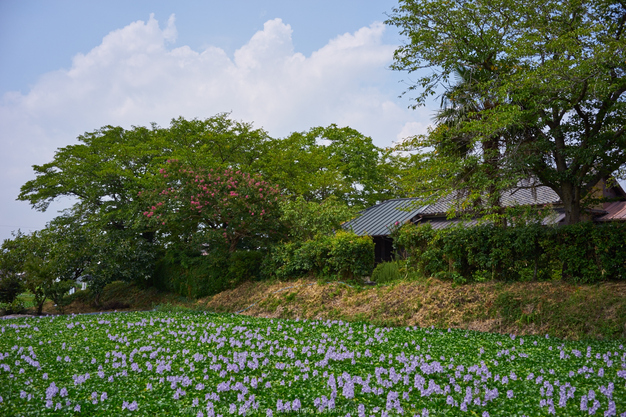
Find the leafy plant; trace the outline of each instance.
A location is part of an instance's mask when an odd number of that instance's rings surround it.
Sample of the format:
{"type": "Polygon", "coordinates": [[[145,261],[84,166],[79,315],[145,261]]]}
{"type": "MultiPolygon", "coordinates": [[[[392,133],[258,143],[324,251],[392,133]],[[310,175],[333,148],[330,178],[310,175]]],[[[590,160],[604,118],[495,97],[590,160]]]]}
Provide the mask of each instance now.
{"type": "Polygon", "coordinates": [[[19,299],[15,299],[10,302],[0,302],[0,312],[2,315],[17,314],[21,314],[26,312],[26,308],[23,302],[19,299]]]}
{"type": "Polygon", "coordinates": [[[400,271],[397,262],[384,262],[377,265],[374,269],[372,273],[372,281],[379,283],[386,283],[399,280],[401,277],[400,271]]]}

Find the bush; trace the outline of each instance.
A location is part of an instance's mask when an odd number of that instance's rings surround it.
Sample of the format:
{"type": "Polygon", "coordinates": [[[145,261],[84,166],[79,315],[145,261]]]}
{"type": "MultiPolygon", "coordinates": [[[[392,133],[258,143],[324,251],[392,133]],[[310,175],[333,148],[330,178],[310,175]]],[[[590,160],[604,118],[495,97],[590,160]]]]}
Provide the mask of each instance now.
{"type": "Polygon", "coordinates": [[[260,278],[261,265],[265,256],[263,252],[259,251],[246,251],[242,250],[231,253],[229,258],[228,267],[229,281],[231,285],[236,285],[247,280],[256,280],[260,278]]]}
{"type": "Polygon", "coordinates": [[[0,271],[0,303],[7,303],[11,304],[17,297],[20,294],[24,291],[24,287],[22,282],[17,274],[4,271],[0,271]]]}
{"type": "Polygon", "coordinates": [[[322,236],[302,242],[283,243],[272,248],[270,254],[263,267],[265,276],[274,276],[280,279],[288,279],[297,278],[309,274],[327,277],[334,277],[342,279],[350,279],[357,276],[369,276],[374,266],[374,244],[372,238],[365,236],[358,236],[353,233],[345,232],[340,232],[331,237],[322,236]]]}
{"type": "Polygon", "coordinates": [[[563,265],[562,272],[562,279],[577,283],[591,283],[606,280],[626,280],[626,252],[624,248],[626,244],[626,223],[607,223],[598,225],[591,223],[580,223],[563,227],[558,230],[556,246],[556,255],[563,265]]]}
{"type": "Polygon", "coordinates": [[[485,225],[473,227],[457,227],[434,231],[429,225],[406,225],[395,233],[396,251],[406,254],[408,263],[424,275],[450,279],[459,283],[489,279],[507,281],[551,279],[555,276],[574,283],[590,283],[602,280],[626,280],[626,253],[623,249],[626,239],[626,224],[610,223],[597,225],[589,222],[555,228],[534,224],[503,228],[492,225],[485,225]]]}
{"type": "Polygon", "coordinates": [[[0,303],[0,315],[17,314],[21,314],[26,312],[26,308],[23,302],[15,298],[11,303],[3,302],[0,303]]]}
{"type": "Polygon", "coordinates": [[[259,279],[261,275],[261,267],[265,253],[258,251],[238,251],[231,253],[217,249],[207,253],[207,255],[189,256],[182,253],[169,253],[158,261],[154,278],[154,285],[159,289],[175,293],[190,298],[198,298],[215,294],[233,287],[246,280],[259,279]]]}
{"type": "Polygon", "coordinates": [[[372,273],[372,281],[379,283],[386,283],[398,280],[401,278],[400,271],[397,262],[385,262],[378,264],[372,273]]]}

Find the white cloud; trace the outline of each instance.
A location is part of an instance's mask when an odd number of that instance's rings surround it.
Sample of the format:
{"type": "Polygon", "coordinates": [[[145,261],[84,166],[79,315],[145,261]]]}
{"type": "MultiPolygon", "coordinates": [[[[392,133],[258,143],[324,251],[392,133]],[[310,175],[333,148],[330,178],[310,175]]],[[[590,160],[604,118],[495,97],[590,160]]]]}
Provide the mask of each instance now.
{"type": "Polygon", "coordinates": [[[174,47],[177,31],[173,14],[163,29],[152,15],[147,21],[134,22],[105,36],[100,44],[87,53],[75,55],[69,69],[44,74],[27,94],[12,92],[4,95],[0,107],[0,134],[3,142],[3,155],[0,160],[10,177],[2,186],[1,218],[18,224],[26,204],[13,202],[20,185],[33,176],[30,166],[50,161],[56,148],[74,143],[77,135],[108,125],[147,125],[153,121],[165,127],[176,116],[206,118],[221,112],[232,111],[232,117],[253,123],[277,137],[333,123],[350,126],[373,138],[378,146],[388,146],[402,135],[414,134],[424,128],[419,113],[407,110],[394,100],[398,92],[384,92],[384,84],[388,83],[394,45],[383,44],[381,40],[385,27],[381,22],[338,36],[309,56],[294,51],[291,27],[280,19],[271,20],[231,57],[217,46],[195,51],[187,46],[174,47]]]}

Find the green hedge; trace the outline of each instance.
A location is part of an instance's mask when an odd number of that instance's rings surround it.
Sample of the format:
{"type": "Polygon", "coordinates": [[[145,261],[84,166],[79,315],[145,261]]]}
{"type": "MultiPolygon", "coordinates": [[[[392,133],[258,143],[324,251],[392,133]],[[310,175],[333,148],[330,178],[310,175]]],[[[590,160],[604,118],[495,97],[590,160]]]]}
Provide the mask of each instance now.
{"type": "Polygon", "coordinates": [[[219,251],[210,252],[205,256],[188,256],[182,253],[169,253],[158,261],[154,278],[154,285],[159,289],[176,293],[189,298],[197,298],[215,294],[233,287],[246,280],[256,279],[260,277],[261,265],[265,255],[262,251],[246,251],[242,250],[231,253],[219,251]]]}
{"type": "Polygon", "coordinates": [[[374,266],[374,244],[372,238],[365,236],[358,236],[352,233],[344,232],[339,232],[334,236],[329,237],[325,236],[302,242],[295,242],[278,245],[273,248],[263,267],[264,275],[269,276],[274,276],[280,279],[289,279],[304,276],[312,273],[319,276],[334,277],[345,279],[370,275],[374,266]]]}
{"type": "Polygon", "coordinates": [[[401,248],[407,255],[409,263],[423,275],[449,279],[459,283],[488,280],[541,280],[557,278],[576,283],[590,283],[605,280],[625,280],[626,274],[626,223],[596,224],[588,222],[562,227],[546,227],[537,224],[504,228],[491,225],[434,230],[428,225],[405,225],[394,235],[396,248],[401,248]]]}

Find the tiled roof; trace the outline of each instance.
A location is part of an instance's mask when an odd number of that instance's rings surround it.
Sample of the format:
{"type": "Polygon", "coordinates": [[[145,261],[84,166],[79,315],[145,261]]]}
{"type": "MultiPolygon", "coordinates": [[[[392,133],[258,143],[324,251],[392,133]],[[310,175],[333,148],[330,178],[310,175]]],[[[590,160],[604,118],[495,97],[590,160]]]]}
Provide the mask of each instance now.
{"type": "Polygon", "coordinates": [[[416,198],[407,198],[403,199],[394,199],[384,201],[363,211],[359,217],[343,224],[343,228],[347,230],[351,230],[358,235],[381,236],[389,235],[396,222],[401,225],[413,218],[423,210],[424,206],[418,206],[420,200],[416,198]]]}

